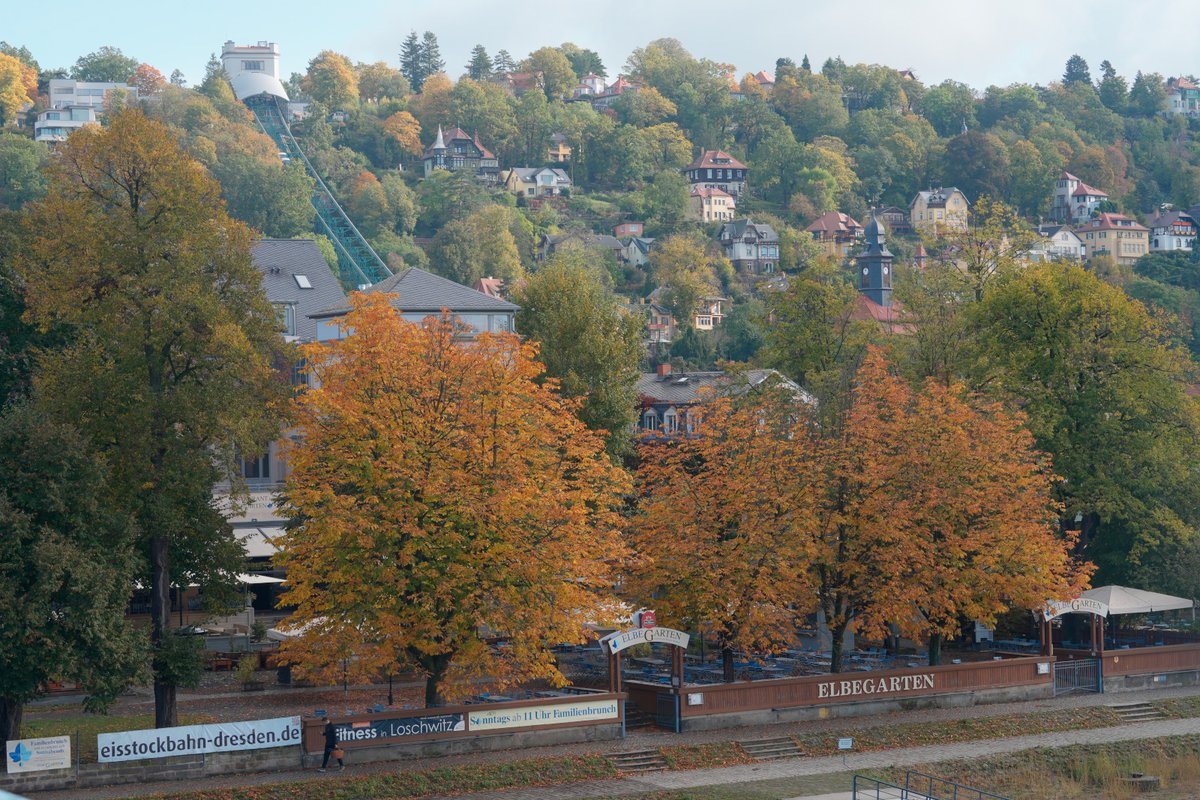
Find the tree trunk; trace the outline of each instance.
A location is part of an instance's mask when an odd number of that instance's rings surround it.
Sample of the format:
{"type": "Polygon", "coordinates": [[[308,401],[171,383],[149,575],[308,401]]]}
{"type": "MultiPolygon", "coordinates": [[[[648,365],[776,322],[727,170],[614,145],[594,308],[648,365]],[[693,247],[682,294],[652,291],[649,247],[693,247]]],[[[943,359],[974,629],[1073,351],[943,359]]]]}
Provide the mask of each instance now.
{"type": "Polygon", "coordinates": [[[841,673],[843,657],[844,636],[849,624],[849,620],[847,619],[830,628],[832,636],[831,645],[831,656],[830,673],[841,673]]]}
{"type": "Polygon", "coordinates": [[[0,697],[0,740],[7,741],[21,739],[20,731],[23,713],[23,703],[19,702],[12,698],[0,697]]]}
{"type": "MultiPolygon", "coordinates": [[[[151,595],[151,617],[152,621],[151,638],[152,645],[156,648],[166,645],[166,637],[170,636],[169,626],[170,604],[169,538],[160,535],[150,539],[150,558],[152,570],[151,595]]],[[[177,726],[176,685],[157,669],[154,678],[155,712],[155,724],[157,728],[177,726]]]]}
{"type": "Polygon", "coordinates": [[[928,662],[929,666],[938,666],[941,662],[941,653],[942,635],[938,633],[931,633],[928,646],[928,662]]]}
{"type": "Polygon", "coordinates": [[[722,655],[722,678],[724,682],[731,683],[736,680],[736,676],[734,666],[734,649],[730,646],[723,646],[721,651],[722,655]]]}
{"type": "Polygon", "coordinates": [[[451,661],[451,656],[447,654],[423,658],[422,663],[427,673],[425,688],[425,703],[427,708],[442,706],[444,702],[440,689],[440,685],[445,676],[451,661]]]}

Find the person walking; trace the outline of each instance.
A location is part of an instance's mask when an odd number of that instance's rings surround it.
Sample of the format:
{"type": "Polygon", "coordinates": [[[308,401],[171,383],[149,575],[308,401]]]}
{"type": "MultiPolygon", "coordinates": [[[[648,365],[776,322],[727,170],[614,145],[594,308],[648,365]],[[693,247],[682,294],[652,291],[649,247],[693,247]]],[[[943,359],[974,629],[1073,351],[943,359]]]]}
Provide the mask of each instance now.
{"type": "Polygon", "coordinates": [[[337,760],[339,767],[339,771],[344,769],[345,765],[343,760],[344,752],[338,741],[336,728],[331,720],[327,720],[326,724],[323,730],[325,741],[323,762],[318,772],[325,772],[332,755],[337,760]]]}

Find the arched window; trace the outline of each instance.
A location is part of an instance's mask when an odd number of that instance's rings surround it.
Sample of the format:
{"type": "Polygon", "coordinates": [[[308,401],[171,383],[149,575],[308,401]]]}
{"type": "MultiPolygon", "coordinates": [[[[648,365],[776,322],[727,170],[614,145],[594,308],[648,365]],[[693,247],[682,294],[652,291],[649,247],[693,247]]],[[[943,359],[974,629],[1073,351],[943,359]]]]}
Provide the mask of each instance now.
{"type": "Polygon", "coordinates": [[[667,434],[675,434],[678,430],[678,417],[675,409],[673,407],[668,409],[664,412],[663,419],[663,432],[667,434]]]}
{"type": "Polygon", "coordinates": [[[643,431],[657,431],[659,428],[658,417],[656,413],[653,409],[648,409],[643,413],[642,424],[643,431]]]}

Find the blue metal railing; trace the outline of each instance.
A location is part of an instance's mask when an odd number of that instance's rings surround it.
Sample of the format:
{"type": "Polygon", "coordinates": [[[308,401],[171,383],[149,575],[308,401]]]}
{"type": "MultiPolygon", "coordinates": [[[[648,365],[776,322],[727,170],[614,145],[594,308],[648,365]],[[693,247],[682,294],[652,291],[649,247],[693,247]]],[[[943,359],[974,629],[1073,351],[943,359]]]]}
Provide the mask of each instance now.
{"type": "Polygon", "coordinates": [[[276,99],[265,94],[248,98],[244,101],[254,115],[261,129],[274,140],[280,151],[292,159],[299,159],[315,183],[311,199],[322,231],[331,239],[337,252],[341,279],[348,290],[379,282],[392,274],[335,199],[333,194],[293,137],[276,99]]]}

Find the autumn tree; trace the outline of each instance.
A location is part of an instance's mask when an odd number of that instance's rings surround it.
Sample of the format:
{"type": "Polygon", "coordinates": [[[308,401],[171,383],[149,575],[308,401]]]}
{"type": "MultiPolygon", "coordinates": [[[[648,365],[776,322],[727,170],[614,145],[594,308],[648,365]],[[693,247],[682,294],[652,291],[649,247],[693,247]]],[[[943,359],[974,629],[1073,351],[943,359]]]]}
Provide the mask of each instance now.
{"type": "Polygon", "coordinates": [[[679,325],[684,328],[691,327],[695,313],[704,297],[716,292],[719,273],[732,271],[728,261],[723,255],[709,252],[706,240],[698,234],[676,234],[660,241],[655,249],[651,251],[651,263],[654,279],[663,289],[663,302],[671,311],[679,325]]]}
{"type": "Polygon", "coordinates": [[[378,104],[383,99],[400,99],[409,94],[410,88],[402,73],[390,67],[383,61],[367,64],[360,64],[357,68],[357,76],[359,96],[362,100],[378,104]]]}
{"type": "Polygon", "coordinates": [[[603,606],[612,589],[623,553],[615,510],[628,478],[604,454],[603,438],[575,418],[575,403],[561,398],[535,358],[536,347],[511,334],[481,334],[467,344],[449,319],[430,318],[422,326],[402,320],[385,294],[354,295],[343,326],[354,333],[336,342],[306,349],[318,387],[299,396],[297,414],[301,439],[289,453],[291,472],[284,493],[285,509],[295,522],[283,537],[280,560],[290,576],[285,602],[297,606],[289,624],[306,633],[284,647],[288,657],[311,674],[338,675],[342,660],[330,658],[331,650],[352,650],[360,667],[380,671],[417,668],[426,678],[425,702],[430,706],[487,688],[503,688],[537,678],[565,684],[547,645],[587,641],[586,623],[608,618],[603,606]],[[484,636],[506,638],[507,648],[489,647],[484,636]]]}
{"type": "Polygon", "coordinates": [[[997,404],[970,398],[961,384],[948,387],[931,378],[912,398],[900,436],[905,466],[898,478],[892,515],[903,527],[907,559],[880,591],[896,604],[892,618],[902,633],[928,642],[929,665],[940,664],[941,642],[959,636],[962,619],[971,619],[993,628],[998,617],[1012,609],[1036,609],[1049,599],[1073,597],[1084,587],[1092,566],[1077,563],[1072,554],[1077,533],[1059,531],[1060,506],[1054,498],[1055,478],[1047,455],[1038,451],[1022,417],[997,404]]]}
{"type": "Polygon", "coordinates": [[[14,57],[0,52],[0,125],[10,124],[15,122],[20,111],[37,98],[37,74],[35,70],[14,57]]]}
{"type": "Polygon", "coordinates": [[[539,343],[539,356],[545,365],[547,375],[558,380],[563,396],[582,398],[578,415],[590,429],[605,432],[607,451],[616,458],[631,452],[630,432],[636,420],[636,383],[640,373],[642,320],[623,311],[609,284],[603,261],[594,250],[580,247],[558,249],[547,263],[520,285],[513,297],[521,309],[517,317],[517,328],[528,340],[539,343]]]}
{"type": "Polygon", "coordinates": [[[493,277],[503,279],[511,284],[521,278],[524,272],[516,239],[512,231],[514,209],[496,205],[487,205],[462,220],[451,220],[434,237],[430,247],[430,257],[434,270],[440,274],[465,285],[473,285],[480,277],[493,277]]]}
{"type": "Polygon", "coordinates": [[[172,634],[169,615],[171,586],[197,583],[207,595],[219,597],[242,565],[243,552],[213,497],[213,485],[232,477],[236,452],[257,453],[279,432],[279,396],[287,389],[276,382],[271,365],[278,339],[276,314],[265,298],[250,257],[251,231],[227,216],[215,181],[179,148],[174,133],[133,109],[114,115],[106,127],[84,127],[60,145],[49,169],[50,191],[45,199],[29,206],[25,227],[31,246],[16,262],[27,285],[27,317],[39,326],[64,325],[78,332],[68,345],[41,355],[34,394],[49,420],[75,424],[90,447],[113,468],[102,502],[130,513],[149,575],[142,578],[150,586],[156,725],[164,727],[176,724],[175,687],[195,666],[184,638],[172,634]]]}
{"type": "Polygon", "coordinates": [[[137,89],[139,98],[156,96],[168,82],[161,73],[151,65],[143,63],[136,68],[129,80],[129,84],[137,89]]]}
{"type": "Polygon", "coordinates": [[[767,382],[747,390],[744,376],[734,376],[718,396],[711,397],[687,424],[702,430],[703,435],[642,442],[637,480],[638,506],[630,521],[630,540],[636,554],[624,589],[634,604],[653,599],[660,619],[715,635],[723,657],[725,681],[734,680],[733,651],[767,652],[787,646],[803,616],[812,610],[813,585],[804,552],[806,538],[814,526],[810,484],[796,478],[812,463],[796,440],[797,399],[779,385],[767,382]]]}
{"type": "Polygon", "coordinates": [[[521,65],[525,71],[542,73],[543,87],[547,98],[552,100],[569,98],[578,80],[569,60],[559,49],[551,47],[543,47],[531,53],[521,65]]]}
{"type": "Polygon", "coordinates": [[[358,82],[352,64],[346,56],[329,50],[323,50],[310,61],[303,83],[303,88],[316,100],[332,110],[350,109],[359,97],[358,82]]]}

